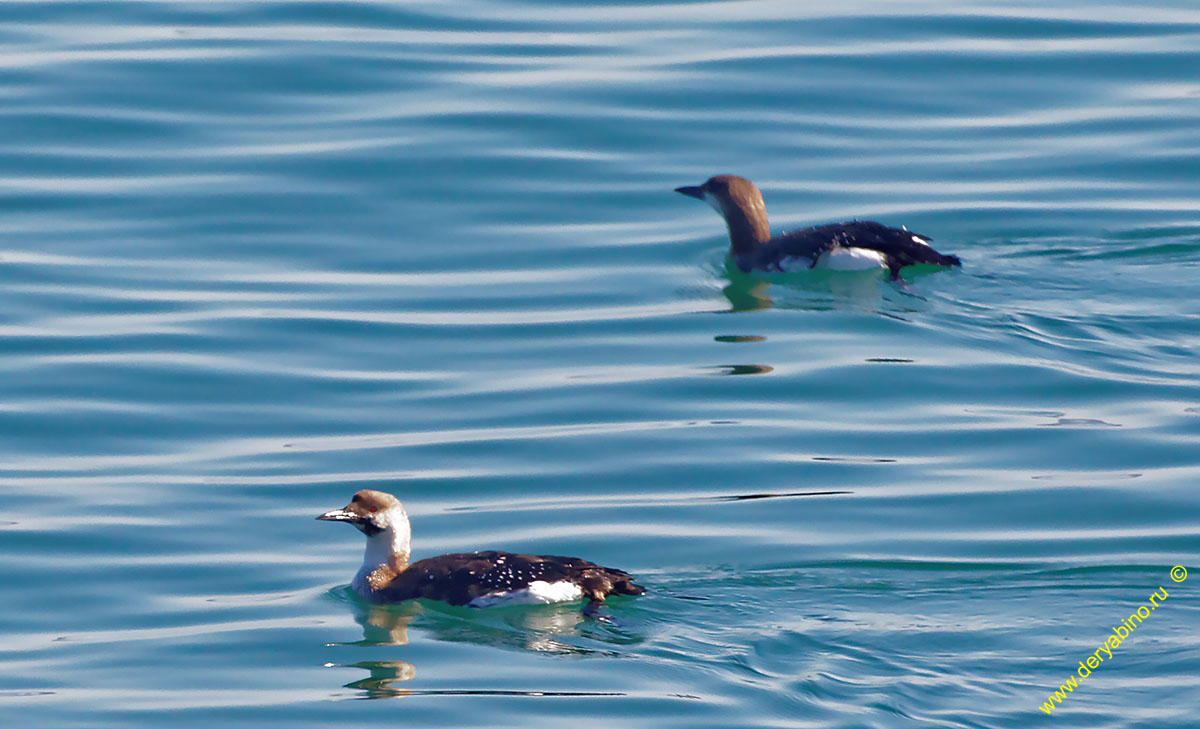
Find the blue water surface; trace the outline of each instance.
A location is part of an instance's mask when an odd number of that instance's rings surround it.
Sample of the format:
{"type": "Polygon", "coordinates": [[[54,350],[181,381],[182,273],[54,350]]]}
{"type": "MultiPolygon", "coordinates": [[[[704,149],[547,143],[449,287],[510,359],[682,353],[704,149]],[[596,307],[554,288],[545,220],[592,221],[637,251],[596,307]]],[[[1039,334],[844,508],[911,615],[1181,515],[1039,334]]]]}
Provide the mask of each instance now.
{"type": "Polygon", "coordinates": [[[632,727],[1193,727],[1200,679],[1200,296],[1200,9],[1192,2],[843,2],[241,2],[43,2],[0,5],[0,604],[0,725],[51,727],[559,726],[583,722],[632,727]],[[355,530],[312,520],[363,487],[395,492],[409,506],[416,557],[486,548],[581,556],[634,573],[650,593],[611,601],[598,621],[575,604],[473,611],[430,604],[368,608],[345,590],[363,546],[355,530]],[[710,209],[671,191],[728,171],[756,181],[778,230],[856,217],[908,226],[964,260],[961,271],[909,270],[899,283],[870,272],[748,278],[725,264],[725,227],[710,209]],[[1077,669],[1159,587],[1170,593],[1088,677],[1077,669]],[[1078,684],[1047,712],[1041,706],[1074,674],[1078,684]],[[1191,580],[1172,582],[1171,566],[1194,567],[1191,580]]]}

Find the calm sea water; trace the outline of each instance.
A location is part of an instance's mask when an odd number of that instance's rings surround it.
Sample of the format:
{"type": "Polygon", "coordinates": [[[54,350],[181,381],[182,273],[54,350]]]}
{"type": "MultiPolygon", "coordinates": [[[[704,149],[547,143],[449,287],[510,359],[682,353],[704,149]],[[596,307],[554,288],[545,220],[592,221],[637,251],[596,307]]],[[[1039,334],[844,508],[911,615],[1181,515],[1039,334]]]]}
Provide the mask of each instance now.
{"type": "Polygon", "coordinates": [[[1200,296],[1200,12],[1194,3],[846,2],[612,3],[41,2],[0,6],[0,545],[0,725],[49,727],[560,726],[580,721],[634,727],[1193,727],[1200,683],[1200,296]],[[367,609],[344,590],[363,548],[355,530],[312,520],[365,486],[397,493],[411,510],[417,556],[485,548],[578,555],[635,572],[650,594],[609,603],[607,621],[583,619],[578,605],[472,611],[428,605],[367,609]],[[924,232],[964,260],[963,270],[912,272],[902,285],[861,273],[754,280],[726,270],[724,227],[710,209],[671,191],[723,171],[749,176],[763,189],[775,230],[860,216],[924,232]],[[1077,669],[1160,586],[1170,595],[1085,679],[1077,669]],[[1078,684],[1048,718],[1039,707],[1073,674],[1078,684]],[[1194,567],[1190,581],[1171,582],[1172,565],[1194,567]]]}

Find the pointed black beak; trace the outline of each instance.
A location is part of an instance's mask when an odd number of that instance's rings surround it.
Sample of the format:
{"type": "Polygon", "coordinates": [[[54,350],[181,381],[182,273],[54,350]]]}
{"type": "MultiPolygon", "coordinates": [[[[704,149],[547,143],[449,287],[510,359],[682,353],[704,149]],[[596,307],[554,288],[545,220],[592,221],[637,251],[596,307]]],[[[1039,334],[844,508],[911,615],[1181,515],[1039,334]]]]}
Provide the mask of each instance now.
{"type": "Polygon", "coordinates": [[[702,188],[698,186],[685,186],[676,188],[675,192],[698,199],[704,200],[705,194],[702,188]]]}
{"type": "Polygon", "coordinates": [[[343,509],[336,509],[320,515],[316,517],[317,520],[334,521],[349,521],[354,522],[359,520],[363,517],[343,509]]]}

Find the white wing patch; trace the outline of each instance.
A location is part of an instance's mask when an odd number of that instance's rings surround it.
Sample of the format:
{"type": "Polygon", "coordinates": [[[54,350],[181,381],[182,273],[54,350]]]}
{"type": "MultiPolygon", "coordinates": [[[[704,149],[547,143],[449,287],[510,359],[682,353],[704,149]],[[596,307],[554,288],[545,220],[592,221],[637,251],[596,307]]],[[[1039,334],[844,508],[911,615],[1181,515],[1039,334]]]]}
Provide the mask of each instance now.
{"type": "Polygon", "coordinates": [[[928,241],[916,235],[912,235],[912,240],[916,243],[923,245],[927,247],[931,247],[928,241]]]}
{"type": "Polygon", "coordinates": [[[848,247],[837,247],[821,255],[818,259],[816,267],[832,270],[847,271],[865,270],[886,267],[884,254],[876,250],[848,247]]]}
{"type": "Polygon", "coordinates": [[[527,587],[517,590],[493,592],[473,599],[468,606],[478,608],[508,605],[520,605],[543,604],[575,600],[583,596],[582,590],[577,584],[568,581],[548,582],[538,580],[529,583],[527,587]]]}

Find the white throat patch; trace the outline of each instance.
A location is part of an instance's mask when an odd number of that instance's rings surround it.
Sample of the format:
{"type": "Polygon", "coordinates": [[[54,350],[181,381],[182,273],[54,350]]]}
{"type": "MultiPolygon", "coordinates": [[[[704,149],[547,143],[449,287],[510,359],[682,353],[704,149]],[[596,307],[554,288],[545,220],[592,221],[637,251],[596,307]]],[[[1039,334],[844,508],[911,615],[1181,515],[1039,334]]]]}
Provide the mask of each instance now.
{"type": "Polygon", "coordinates": [[[406,562],[410,553],[411,530],[407,516],[403,508],[392,508],[387,515],[388,528],[367,538],[363,562],[352,583],[353,590],[366,597],[370,591],[367,580],[371,573],[380,567],[390,564],[394,556],[402,555],[406,562]]]}

